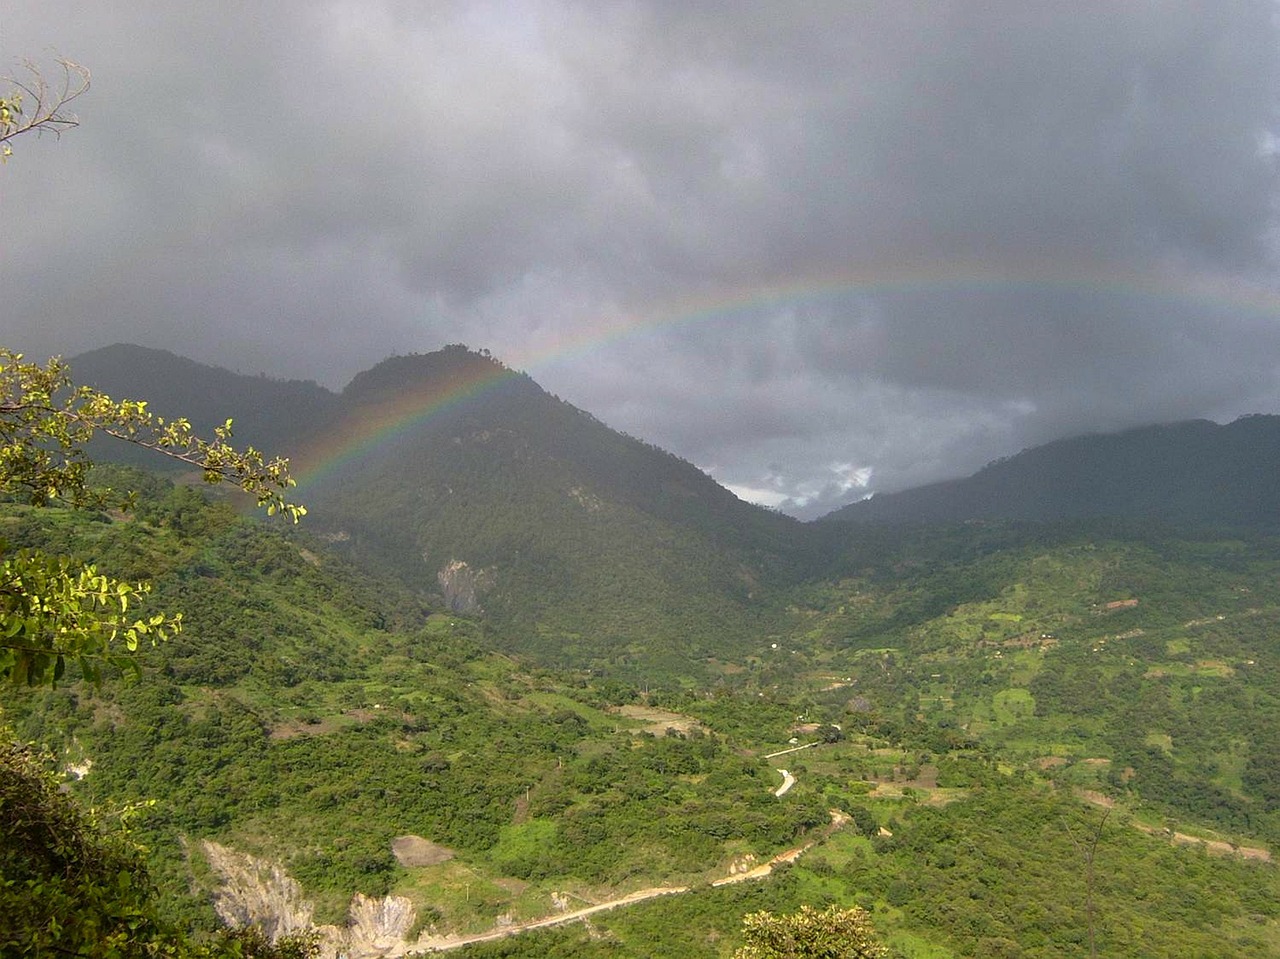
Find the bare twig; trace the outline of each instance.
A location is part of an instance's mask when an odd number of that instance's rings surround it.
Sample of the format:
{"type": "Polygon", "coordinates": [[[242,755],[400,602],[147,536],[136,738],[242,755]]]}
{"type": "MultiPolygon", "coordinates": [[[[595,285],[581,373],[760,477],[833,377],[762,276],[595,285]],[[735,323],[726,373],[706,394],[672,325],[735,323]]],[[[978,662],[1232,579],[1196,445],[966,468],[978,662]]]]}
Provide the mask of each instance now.
{"type": "Polygon", "coordinates": [[[8,141],[22,134],[34,131],[38,135],[47,131],[56,136],[78,125],[78,117],[68,109],[69,105],[88,90],[91,82],[90,72],[86,67],[68,59],[59,58],[57,62],[62,71],[62,83],[51,85],[39,68],[31,61],[24,61],[23,65],[27,75],[21,77],[7,76],[0,79],[11,88],[0,98],[0,148],[7,157],[9,152],[8,141]]]}
{"type": "Polygon", "coordinates": [[[1111,810],[1107,808],[1093,830],[1091,835],[1087,835],[1082,839],[1078,839],[1067,820],[1063,818],[1063,827],[1074,846],[1083,859],[1086,867],[1086,911],[1089,954],[1092,959],[1096,959],[1094,888],[1095,884],[1094,861],[1098,845],[1111,810]]]}

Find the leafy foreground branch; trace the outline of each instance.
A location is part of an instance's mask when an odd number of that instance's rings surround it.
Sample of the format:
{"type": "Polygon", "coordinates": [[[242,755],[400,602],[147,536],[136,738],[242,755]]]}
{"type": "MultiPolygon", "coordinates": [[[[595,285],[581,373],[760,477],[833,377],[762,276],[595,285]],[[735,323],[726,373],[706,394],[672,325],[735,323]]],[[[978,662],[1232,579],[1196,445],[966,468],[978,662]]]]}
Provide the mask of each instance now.
{"type": "Polygon", "coordinates": [[[62,82],[52,87],[41,71],[31,61],[24,64],[28,75],[24,78],[12,77],[4,78],[11,90],[0,98],[0,160],[7,159],[12,153],[9,141],[15,137],[27,133],[51,133],[56,136],[78,125],[79,119],[67,109],[71,103],[86,92],[90,85],[90,73],[86,67],[66,59],[59,59],[58,63],[62,70],[62,82]]]}
{"type": "MultiPolygon", "coordinates": [[[[227,932],[198,944],[165,925],[155,910],[155,890],[141,856],[125,829],[128,810],[108,827],[93,811],[84,812],[59,790],[48,759],[11,740],[11,732],[0,727],[0,955],[111,957],[239,957],[243,959],[306,959],[316,954],[315,939],[285,939],[272,944],[257,930],[227,932]]],[[[212,442],[194,436],[186,420],[167,421],[148,412],[145,402],[117,401],[93,389],[72,386],[66,366],[57,359],[43,365],[24,362],[20,354],[0,349],[0,496],[36,507],[59,506],[82,509],[127,505],[130,498],[90,487],[84,444],[100,433],[157,451],[201,469],[207,482],[230,481],[251,495],[270,513],[283,512],[296,521],[306,510],[284,498],[292,483],[284,460],[267,461],[252,447],[241,452],[230,445],[231,421],[216,431],[212,442]]],[[[0,542],[0,678],[38,686],[58,681],[70,660],[77,663],[87,678],[98,679],[102,663],[128,665],[141,640],[159,641],[181,629],[181,614],[134,616],[130,611],[150,590],[149,584],[123,582],[68,558],[35,550],[11,551],[0,542]]]]}
{"type": "MultiPolygon", "coordinates": [[[[130,504],[129,496],[91,488],[87,477],[91,464],[83,448],[97,433],[147,448],[201,470],[207,483],[230,482],[254,497],[270,516],[281,512],[296,522],[306,511],[284,495],[293,485],[285,459],[267,459],[251,446],[240,452],[230,444],[232,420],[217,428],[211,441],[195,436],[187,419],[166,420],[149,411],[144,401],[116,400],[92,388],[73,385],[66,365],[56,358],[43,365],[24,361],[21,354],[0,349],[0,495],[38,507],[57,505],[90,510],[130,504]]],[[[87,678],[99,679],[101,665],[127,666],[142,640],[158,642],[181,630],[181,615],[130,616],[130,609],[149,593],[150,584],[119,581],[89,566],[37,551],[10,551],[0,541],[0,678],[36,686],[58,681],[69,662],[75,662],[87,678]]]]}

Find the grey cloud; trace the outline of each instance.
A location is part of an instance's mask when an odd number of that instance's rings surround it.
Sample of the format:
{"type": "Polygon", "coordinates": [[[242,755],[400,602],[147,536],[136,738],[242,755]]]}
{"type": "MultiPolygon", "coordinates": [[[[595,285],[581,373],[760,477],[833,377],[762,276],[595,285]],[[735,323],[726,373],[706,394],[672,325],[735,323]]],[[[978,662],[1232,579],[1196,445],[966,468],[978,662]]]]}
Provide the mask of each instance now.
{"type": "Polygon", "coordinates": [[[4,220],[5,339],[30,352],[73,352],[121,339],[140,340],[233,368],[318,379],[334,387],[385,354],[463,341],[495,351],[577,405],[711,469],[719,479],[807,512],[852,495],[845,467],[870,469],[873,490],[932,480],[1055,436],[1163,419],[1277,408],[1274,266],[1278,27],[1272,2],[1041,2],[682,3],[545,0],[428,4],[402,2],[178,4],[32,0],[6,10],[0,57],[68,55],[93,67],[96,85],[79,109],[85,124],[61,141],[24,142],[0,175],[4,220]],[[1196,276],[1247,296],[1195,297],[1196,276]]]}

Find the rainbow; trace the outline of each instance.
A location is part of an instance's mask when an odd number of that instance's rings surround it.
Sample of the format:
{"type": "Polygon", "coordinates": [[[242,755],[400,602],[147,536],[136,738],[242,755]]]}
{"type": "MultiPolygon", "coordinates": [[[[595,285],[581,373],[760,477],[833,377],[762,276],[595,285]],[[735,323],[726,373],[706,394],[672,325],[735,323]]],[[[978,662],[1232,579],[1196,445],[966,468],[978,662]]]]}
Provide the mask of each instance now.
{"type": "MultiPolygon", "coordinates": [[[[778,281],[745,288],[720,288],[672,302],[645,314],[602,317],[581,331],[511,357],[514,366],[533,371],[574,360],[639,335],[811,304],[911,294],[954,295],[1061,292],[1243,314],[1262,319],[1280,318],[1280,289],[1233,276],[1163,270],[1125,270],[1094,263],[1063,266],[1062,262],[1003,263],[997,267],[987,263],[950,261],[944,264],[904,266],[900,264],[835,276],[778,281]]],[[[315,482],[389,444],[436,415],[462,405],[523,375],[494,361],[478,365],[468,374],[393,397],[368,407],[357,417],[350,417],[294,461],[299,485],[315,482]]]]}
{"type": "Polygon", "coordinates": [[[356,462],[389,445],[424,422],[448,410],[462,406],[475,397],[520,379],[521,374],[487,358],[468,365],[467,369],[454,370],[450,375],[363,404],[326,429],[321,439],[308,445],[302,453],[291,458],[293,475],[301,488],[329,477],[350,463],[356,462]]]}

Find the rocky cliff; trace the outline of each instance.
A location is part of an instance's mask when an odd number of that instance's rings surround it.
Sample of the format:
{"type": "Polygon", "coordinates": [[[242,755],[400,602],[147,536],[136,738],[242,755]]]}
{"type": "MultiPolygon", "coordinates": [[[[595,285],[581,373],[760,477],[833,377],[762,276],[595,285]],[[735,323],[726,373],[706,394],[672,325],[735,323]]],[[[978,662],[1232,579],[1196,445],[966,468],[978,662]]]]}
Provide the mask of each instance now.
{"type": "Polygon", "coordinates": [[[411,943],[408,938],[417,918],[412,903],[404,897],[392,896],[377,898],[356,894],[350,903],[348,923],[344,928],[332,925],[312,926],[314,904],[302,897],[301,889],[279,864],[245,854],[207,840],[200,845],[204,856],[222,883],[214,895],[214,906],[220,918],[231,927],[255,924],[274,940],[279,937],[314,929],[320,933],[321,959],[373,959],[377,957],[399,957],[425,948],[423,937],[411,943]]]}

